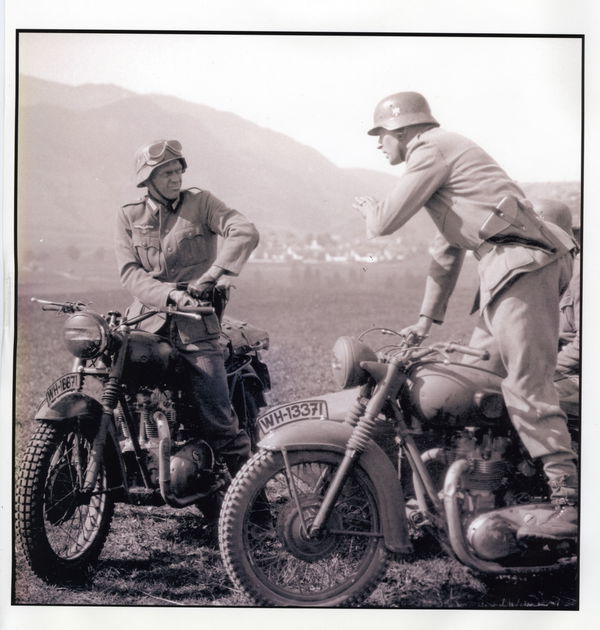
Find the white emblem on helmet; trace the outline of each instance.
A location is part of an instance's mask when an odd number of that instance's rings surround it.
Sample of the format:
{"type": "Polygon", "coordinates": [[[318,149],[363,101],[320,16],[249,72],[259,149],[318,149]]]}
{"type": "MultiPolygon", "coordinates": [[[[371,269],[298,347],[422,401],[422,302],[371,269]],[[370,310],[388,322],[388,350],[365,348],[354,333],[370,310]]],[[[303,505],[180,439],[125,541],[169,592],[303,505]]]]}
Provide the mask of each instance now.
{"type": "Polygon", "coordinates": [[[393,106],[391,110],[393,116],[399,116],[401,112],[401,108],[398,106],[393,106]]]}

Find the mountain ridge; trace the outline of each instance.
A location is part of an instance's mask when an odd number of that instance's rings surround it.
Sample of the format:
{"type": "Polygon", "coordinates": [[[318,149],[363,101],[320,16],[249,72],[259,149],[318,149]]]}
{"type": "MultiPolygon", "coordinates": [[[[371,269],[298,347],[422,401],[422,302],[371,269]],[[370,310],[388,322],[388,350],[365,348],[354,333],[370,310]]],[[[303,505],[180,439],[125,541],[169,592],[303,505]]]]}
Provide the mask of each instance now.
{"type": "MultiPolygon", "coordinates": [[[[175,137],[182,141],[189,168],[184,177],[184,187],[197,186],[208,190],[250,218],[262,234],[292,234],[301,238],[309,234],[330,234],[346,240],[364,239],[364,223],[351,206],[356,195],[384,196],[394,184],[396,176],[361,168],[339,168],[314,148],[298,142],[283,133],[253,123],[236,114],[163,94],[140,94],[109,84],[63,85],[23,75],[19,78],[17,232],[18,261],[27,270],[33,260],[41,272],[49,273],[54,269],[81,265],[90,258],[90,266],[100,251],[112,251],[113,214],[119,206],[137,199],[143,191],[134,187],[133,156],[136,147],[156,137],[175,137]]],[[[426,248],[434,235],[434,226],[427,213],[419,212],[403,227],[402,238],[413,245],[426,248]]],[[[579,207],[579,183],[540,185],[568,203],[573,211],[579,207]]],[[[99,274],[115,262],[106,254],[97,262],[99,274]]]]}

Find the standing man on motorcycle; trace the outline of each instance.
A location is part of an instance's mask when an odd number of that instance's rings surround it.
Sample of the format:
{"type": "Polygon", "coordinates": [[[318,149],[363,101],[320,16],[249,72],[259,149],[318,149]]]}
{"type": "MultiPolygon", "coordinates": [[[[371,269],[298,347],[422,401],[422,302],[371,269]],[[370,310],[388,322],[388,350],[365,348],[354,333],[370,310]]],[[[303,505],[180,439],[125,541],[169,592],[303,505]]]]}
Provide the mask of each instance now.
{"type": "Polygon", "coordinates": [[[406,169],[386,199],[379,201],[371,197],[357,197],[353,205],[365,218],[368,237],[391,234],[400,228],[424,206],[438,228],[418,323],[402,331],[413,341],[417,343],[427,335],[433,322],[441,324],[467,251],[472,251],[477,260],[480,280],[478,336],[481,346],[496,343],[506,376],[502,384],[503,394],[513,424],[530,455],[542,462],[556,509],[547,521],[530,523],[519,530],[519,536],[552,539],[575,538],[577,534],[578,473],[564,412],[560,408],[553,380],[557,354],[559,300],[570,280],[577,245],[573,238],[558,226],[545,222],[536,215],[522,190],[484,150],[465,137],[443,130],[432,114],[425,98],[416,92],[402,92],[383,98],[374,109],[374,126],[367,133],[379,138],[379,147],[393,166],[406,161],[406,169]]]}
{"type": "MultiPolygon", "coordinates": [[[[172,304],[182,307],[195,304],[195,300],[210,301],[215,294],[215,286],[229,276],[237,276],[258,242],[259,236],[253,224],[237,211],[229,208],[209,192],[195,188],[182,189],[182,175],[188,166],[178,140],[157,140],[139,148],[135,155],[135,181],[138,188],[146,187],[147,192],[140,200],[122,206],[118,212],[116,232],[116,256],[122,285],[136,298],[128,311],[129,316],[140,314],[148,307],[172,304]],[[220,236],[223,240],[217,252],[217,240],[220,236]]],[[[222,348],[219,343],[220,327],[217,315],[204,316],[202,321],[173,317],[170,321],[161,313],[140,323],[143,330],[171,336],[173,344],[187,364],[191,394],[198,412],[196,429],[199,437],[207,440],[234,476],[250,454],[250,439],[240,427],[230,403],[222,348]]],[[[208,507],[204,515],[211,519],[219,514],[208,514],[208,507]]]]}

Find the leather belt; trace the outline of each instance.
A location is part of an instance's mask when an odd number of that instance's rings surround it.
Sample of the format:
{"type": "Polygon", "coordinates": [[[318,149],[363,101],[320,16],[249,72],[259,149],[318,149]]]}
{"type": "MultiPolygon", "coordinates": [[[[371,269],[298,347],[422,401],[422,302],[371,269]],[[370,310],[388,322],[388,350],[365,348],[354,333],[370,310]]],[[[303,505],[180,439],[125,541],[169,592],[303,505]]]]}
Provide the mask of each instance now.
{"type": "Polygon", "coordinates": [[[518,237],[511,236],[504,238],[500,237],[500,238],[495,237],[492,239],[484,241],[474,250],[473,254],[478,261],[482,259],[487,253],[497,245],[504,245],[521,246],[544,251],[551,253],[555,253],[556,249],[549,247],[542,243],[537,241],[523,239],[518,237]]]}

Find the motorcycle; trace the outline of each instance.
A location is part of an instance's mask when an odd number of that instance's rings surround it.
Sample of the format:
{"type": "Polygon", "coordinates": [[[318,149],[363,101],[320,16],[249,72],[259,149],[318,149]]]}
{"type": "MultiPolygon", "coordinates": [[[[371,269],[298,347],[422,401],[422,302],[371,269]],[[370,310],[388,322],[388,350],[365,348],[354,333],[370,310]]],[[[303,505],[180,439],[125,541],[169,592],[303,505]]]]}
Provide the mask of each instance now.
{"type": "MultiPolygon", "coordinates": [[[[16,495],[16,530],[18,543],[31,570],[47,583],[70,583],[85,578],[93,568],[107,538],[116,502],[178,508],[201,503],[224,491],[231,478],[225,464],[215,454],[207,441],[193,434],[195,409],[182,383],[184,365],[168,338],[134,329],[138,323],[159,313],[195,319],[217,312],[212,305],[202,304],[182,310],[174,306],[152,309],[128,320],[115,310],[104,316],[87,308],[82,302],[55,302],[31,298],[44,309],[69,315],[63,327],[66,347],[75,357],[71,370],[48,387],[34,418],[39,424],[26,449],[18,472],[16,495]]],[[[265,394],[270,388],[269,370],[259,354],[270,346],[267,333],[245,322],[223,317],[221,337],[231,402],[240,423],[256,445],[255,421],[260,408],[266,406],[265,394]]]]}
{"type": "MultiPolygon", "coordinates": [[[[258,451],[241,469],[227,491],[220,516],[219,537],[223,561],[234,585],[254,603],[265,606],[356,606],[373,591],[384,574],[391,556],[413,552],[425,541],[435,540],[442,549],[481,577],[528,576],[574,565],[577,561],[576,541],[542,541],[518,537],[519,527],[530,519],[546,519],[553,511],[542,471],[522,446],[508,416],[500,388],[501,377],[483,367],[489,353],[448,341],[425,346],[410,345],[400,333],[387,329],[370,329],[357,338],[339,337],[334,347],[333,371],[343,391],[270,408],[257,419],[263,435],[258,451]],[[365,340],[366,334],[376,332],[394,336],[394,343],[385,343],[375,351],[365,340]],[[452,353],[475,356],[479,360],[473,365],[450,360],[452,353]]],[[[571,417],[569,425],[577,442],[577,419],[571,417]]]]}

